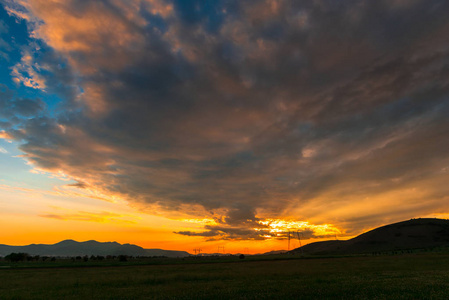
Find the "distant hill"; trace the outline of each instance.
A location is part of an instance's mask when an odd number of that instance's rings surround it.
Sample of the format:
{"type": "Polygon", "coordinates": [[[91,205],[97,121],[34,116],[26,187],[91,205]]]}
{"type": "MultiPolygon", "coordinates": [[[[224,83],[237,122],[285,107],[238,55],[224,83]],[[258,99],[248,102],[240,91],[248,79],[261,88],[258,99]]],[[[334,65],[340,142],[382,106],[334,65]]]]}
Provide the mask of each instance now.
{"type": "Polygon", "coordinates": [[[316,254],[355,254],[403,250],[416,249],[424,249],[436,247],[449,247],[449,220],[439,219],[424,218],[420,219],[414,219],[384,226],[367,232],[349,240],[341,241],[336,240],[319,242],[309,244],[291,251],[293,253],[316,254]]]}
{"type": "Polygon", "coordinates": [[[187,252],[183,251],[177,251],[158,249],[145,249],[136,245],[128,244],[120,244],[116,242],[99,242],[92,240],[91,241],[79,242],[72,240],[65,240],[55,244],[33,244],[25,246],[18,246],[0,245],[0,256],[5,256],[13,252],[17,253],[20,252],[27,253],[31,255],[52,256],[69,256],[100,255],[104,256],[111,255],[146,256],[185,257],[191,255],[187,252]]]}

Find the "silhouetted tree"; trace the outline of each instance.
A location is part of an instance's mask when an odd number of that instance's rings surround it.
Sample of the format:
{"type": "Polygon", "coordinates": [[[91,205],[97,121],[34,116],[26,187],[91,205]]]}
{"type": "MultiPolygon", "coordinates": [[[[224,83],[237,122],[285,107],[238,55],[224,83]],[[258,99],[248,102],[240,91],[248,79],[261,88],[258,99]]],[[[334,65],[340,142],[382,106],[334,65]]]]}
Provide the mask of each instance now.
{"type": "Polygon", "coordinates": [[[127,260],[127,256],[125,255],[119,255],[118,258],[120,262],[126,262],[127,260]]]}
{"type": "Polygon", "coordinates": [[[245,257],[245,255],[244,254],[240,254],[239,257],[239,259],[244,259],[245,257]]]}
{"type": "Polygon", "coordinates": [[[27,253],[12,253],[6,256],[5,255],[5,260],[10,260],[8,261],[14,262],[25,261],[23,260],[27,259],[28,255],[27,253]]]}

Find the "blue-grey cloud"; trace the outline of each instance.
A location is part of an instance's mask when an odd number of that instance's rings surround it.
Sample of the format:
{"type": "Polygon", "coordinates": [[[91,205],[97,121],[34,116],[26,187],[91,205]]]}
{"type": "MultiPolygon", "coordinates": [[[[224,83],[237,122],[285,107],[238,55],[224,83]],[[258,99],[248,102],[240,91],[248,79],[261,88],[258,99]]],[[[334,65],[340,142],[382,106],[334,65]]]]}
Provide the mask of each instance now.
{"type": "Polygon", "coordinates": [[[14,122],[17,117],[30,117],[35,116],[42,113],[45,109],[45,104],[42,100],[38,99],[32,99],[22,98],[15,96],[13,92],[6,86],[0,84],[0,118],[3,118],[2,124],[6,127],[10,127],[12,123],[7,120],[9,120],[14,122]]]}

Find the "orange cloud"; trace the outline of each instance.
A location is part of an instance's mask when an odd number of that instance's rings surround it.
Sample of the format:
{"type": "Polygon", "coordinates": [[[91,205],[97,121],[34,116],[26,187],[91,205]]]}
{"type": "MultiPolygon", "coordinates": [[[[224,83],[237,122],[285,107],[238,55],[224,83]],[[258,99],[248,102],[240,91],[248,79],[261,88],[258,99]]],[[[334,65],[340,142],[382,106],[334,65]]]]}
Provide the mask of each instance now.
{"type": "Polygon", "coordinates": [[[3,130],[1,130],[0,133],[0,139],[4,139],[11,140],[13,139],[12,135],[8,133],[3,130]]]}
{"type": "Polygon", "coordinates": [[[45,80],[40,74],[43,68],[36,65],[32,57],[29,53],[24,53],[22,57],[21,62],[16,64],[12,69],[11,74],[13,80],[17,83],[22,83],[24,86],[35,89],[45,90],[46,86],[45,80]]]}

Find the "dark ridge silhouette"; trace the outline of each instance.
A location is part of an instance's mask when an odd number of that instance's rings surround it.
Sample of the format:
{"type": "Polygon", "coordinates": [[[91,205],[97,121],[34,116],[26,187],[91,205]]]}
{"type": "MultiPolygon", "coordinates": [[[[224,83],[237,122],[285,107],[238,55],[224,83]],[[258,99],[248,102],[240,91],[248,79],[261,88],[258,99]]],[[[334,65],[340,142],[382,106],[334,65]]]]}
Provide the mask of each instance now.
{"type": "Polygon", "coordinates": [[[299,248],[289,251],[292,253],[317,254],[321,255],[332,254],[354,254],[373,253],[419,249],[429,249],[437,247],[449,247],[449,220],[430,218],[423,218],[419,219],[413,219],[380,227],[360,235],[352,239],[344,241],[335,240],[311,243],[299,248]]]}
{"type": "Polygon", "coordinates": [[[275,250],[271,251],[263,253],[263,255],[272,255],[283,254],[287,252],[287,250],[275,250]]]}
{"type": "Polygon", "coordinates": [[[158,249],[145,249],[136,245],[130,244],[120,244],[116,242],[99,242],[92,240],[83,242],[79,242],[72,240],[65,240],[55,244],[33,244],[25,246],[18,246],[0,245],[0,256],[5,256],[11,253],[16,253],[20,252],[29,254],[30,255],[62,256],[67,257],[99,255],[102,256],[111,255],[116,256],[120,255],[133,256],[155,256],[178,257],[185,257],[190,255],[189,252],[158,249]]]}

